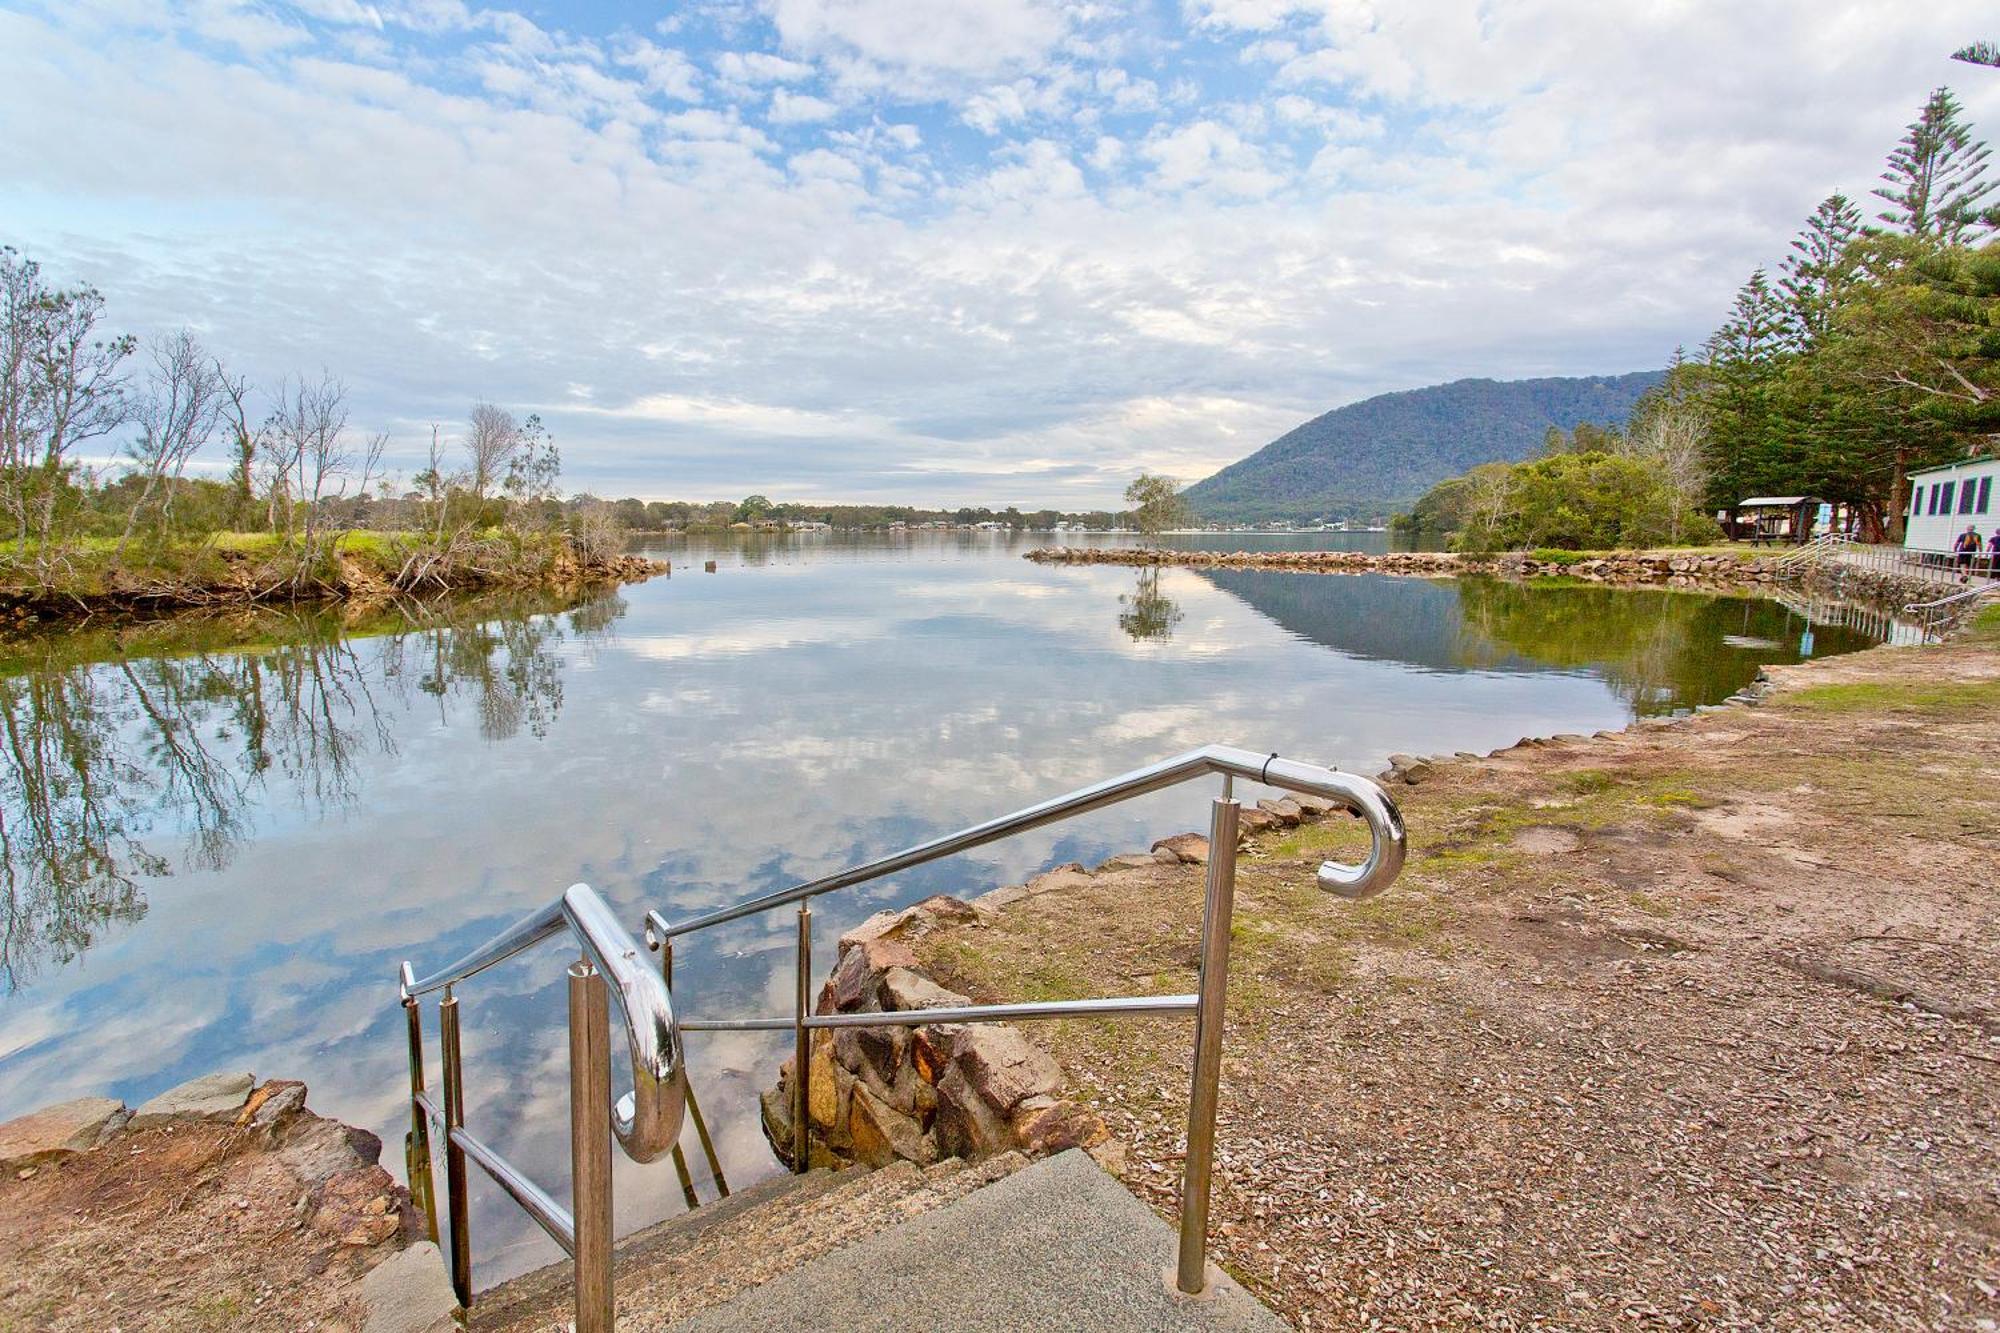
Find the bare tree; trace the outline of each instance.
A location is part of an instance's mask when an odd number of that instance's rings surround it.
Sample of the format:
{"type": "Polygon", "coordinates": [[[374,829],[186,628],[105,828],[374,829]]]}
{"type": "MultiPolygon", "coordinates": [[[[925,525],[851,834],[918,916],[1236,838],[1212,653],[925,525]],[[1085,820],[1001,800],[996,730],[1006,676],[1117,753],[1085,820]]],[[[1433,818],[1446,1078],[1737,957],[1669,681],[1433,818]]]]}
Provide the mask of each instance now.
{"type": "Polygon", "coordinates": [[[469,488],[475,501],[483,501],[498,488],[508,474],[510,465],[523,443],[521,428],[510,413],[489,403],[479,402],[472,407],[466,447],[469,461],[469,488]]]}
{"type": "Polygon", "coordinates": [[[357,454],[348,441],[344,383],[323,372],[317,384],[302,378],[281,386],[277,405],[266,430],[266,462],[285,498],[286,538],[298,536],[300,545],[295,584],[307,580],[319,569],[330,548],[327,502],[345,496],[351,483],[357,494],[365,492],[376,473],[388,439],[384,433],[371,436],[357,454]],[[304,530],[297,529],[293,508],[303,510],[304,530]]]}
{"type": "Polygon", "coordinates": [[[154,345],[145,393],[136,410],[141,432],[127,450],[136,474],[142,478],[140,491],[129,510],[116,554],[122,558],[135,532],[152,506],[157,506],[157,520],[162,533],[170,528],[173,502],[188,463],[205,447],[219,425],[225,401],[225,376],[191,332],[184,329],[154,345]]]}
{"type": "Polygon", "coordinates": [[[1633,418],[1624,451],[1655,464],[1661,476],[1663,488],[1670,499],[1669,540],[1678,545],[1684,536],[1684,520],[1699,504],[1709,485],[1707,458],[1709,429],[1706,406],[1693,395],[1669,393],[1647,402],[1633,418]]]}
{"type": "Polygon", "coordinates": [[[248,409],[248,379],[242,376],[229,377],[218,360],[215,364],[215,374],[223,397],[222,412],[227,425],[233,450],[230,478],[234,492],[231,522],[240,526],[249,522],[255,503],[255,468],[258,452],[259,432],[250,427],[248,409]]]}

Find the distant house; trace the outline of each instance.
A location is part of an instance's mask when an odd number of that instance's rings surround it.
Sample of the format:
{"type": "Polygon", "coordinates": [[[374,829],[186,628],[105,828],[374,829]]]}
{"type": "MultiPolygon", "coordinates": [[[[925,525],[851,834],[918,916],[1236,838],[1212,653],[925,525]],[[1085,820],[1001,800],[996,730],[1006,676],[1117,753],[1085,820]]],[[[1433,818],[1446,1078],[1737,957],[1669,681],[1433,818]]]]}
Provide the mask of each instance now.
{"type": "Polygon", "coordinates": [[[1759,542],[1802,542],[1811,536],[1820,501],[1811,496],[1765,496],[1746,498],[1718,516],[1731,539],[1759,542]]]}
{"type": "Polygon", "coordinates": [[[1936,554],[1950,553],[1953,541],[1970,525],[1978,530],[1983,540],[1990,540],[1995,522],[2000,520],[1994,508],[1994,490],[2000,487],[2000,457],[1988,455],[1910,473],[1911,493],[1904,540],[1906,550],[1936,554]]]}

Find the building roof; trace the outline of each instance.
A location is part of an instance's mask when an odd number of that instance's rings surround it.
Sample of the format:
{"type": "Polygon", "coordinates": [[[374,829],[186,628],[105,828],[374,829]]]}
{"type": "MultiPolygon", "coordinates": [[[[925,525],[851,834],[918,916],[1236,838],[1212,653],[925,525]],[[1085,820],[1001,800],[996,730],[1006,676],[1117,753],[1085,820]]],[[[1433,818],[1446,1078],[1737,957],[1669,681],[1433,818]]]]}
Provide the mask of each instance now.
{"type": "Polygon", "coordinates": [[[1996,461],[1996,455],[1989,453],[1970,456],[1952,462],[1910,471],[1906,476],[1913,478],[1940,471],[1945,471],[1963,467],[1996,461]]]}
{"type": "Polygon", "coordinates": [[[1735,508],[1770,507],[1792,507],[1807,501],[1811,497],[1799,496],[1788,497],[1753,497],[1738,502],[1735,508]]]}

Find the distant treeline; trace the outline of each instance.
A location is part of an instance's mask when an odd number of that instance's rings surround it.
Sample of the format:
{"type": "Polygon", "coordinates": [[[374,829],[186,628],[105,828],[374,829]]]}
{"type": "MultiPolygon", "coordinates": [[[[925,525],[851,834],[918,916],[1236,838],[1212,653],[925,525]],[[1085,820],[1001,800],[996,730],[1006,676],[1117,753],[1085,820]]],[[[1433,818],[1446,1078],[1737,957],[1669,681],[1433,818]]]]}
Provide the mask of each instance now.
{"type": "Polygon", "coordinates": [[[842,529],[885,529],[899,523],[912,527],[928,523],[943,523],[961,526],[992,523],[1019,530],[1048,530],[1060,523],[1107,529],[1130,516],[1110,511],[1021,510],[1012,506],[999,510],[984,507],[928,508],[895,505],[831,504],[812,502],[775,502],[758,494],[737,502],[645,501],[630,497],[608,501],[610,514],[626,529],[639,532],[728,529],[738,524],[790,526],[815,522],[842,529]]]}

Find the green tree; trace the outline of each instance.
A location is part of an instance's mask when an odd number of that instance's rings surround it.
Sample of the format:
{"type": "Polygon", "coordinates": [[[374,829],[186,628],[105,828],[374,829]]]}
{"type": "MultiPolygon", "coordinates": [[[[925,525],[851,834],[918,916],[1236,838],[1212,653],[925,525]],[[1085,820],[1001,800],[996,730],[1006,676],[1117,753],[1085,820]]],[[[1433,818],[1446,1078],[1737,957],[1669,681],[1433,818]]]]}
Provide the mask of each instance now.
{"type": "Polygon", "coordinates": [[[743,500],[735,507],[734,522],[754,522],[769,515],[773,507],[772,501],[762,495],[750,495],[743,500]]]}
{"type": "Polygon", "coordinates": [[[1155,535],[1186,524],[1190,511],[1177,482],[1165,476],[1143,473],[1126,488],[1124,498],[1130,509],[1131,519],[1140,532],[1147,535],[1155,535]]]}
{"type": "Polygon", "coordinates": [[[1969,44],[1953,53],[1952,59],[1967,63],[1992,67],[2000,67],[2000,43],[1982,41],[1969,44]]]}
{"type": "Polygon", "coordinates": [[[1894,230],[1916,237],[1929,237],[1954,245],[1980,224],[1994,225],[1995,212],[1981,202],[1996,184],[1982,179],[1989,149],[1973,137],[1970,127],[1961,120],[1961,106],[1947,87],[1936,88],[1891,155],[1874,194],[1889,205],[1877,218],[1894,230]]]}
{"type": "Polygon", "coordinates": [[[1709,417],[1709,497],[1715,507],[1729,507],[1761,488],[1772,471],[1773,439],[1770,397],[1785,349],[1785,309],[1761,266],[1739,291],[1729,317],[1704,346],[1709,417]]]}
{"type": "Polygon", "coordinates": [[[1843,194],[1836,191],[1819,204],[1798,237],[1791,242],[1792,254],[1785,259],[1778,287],[1784,298],[1787,330],[1790,341],[1799,349],[1808,349],[1822,340],[1831,324],[1844,291],[1854,279],[1854,266],[1848,251],[1861,231],[1860,210],[1843,194]]]}

